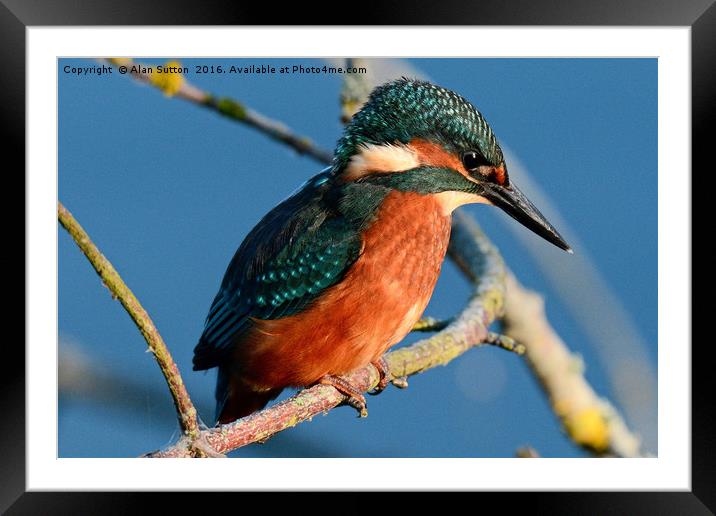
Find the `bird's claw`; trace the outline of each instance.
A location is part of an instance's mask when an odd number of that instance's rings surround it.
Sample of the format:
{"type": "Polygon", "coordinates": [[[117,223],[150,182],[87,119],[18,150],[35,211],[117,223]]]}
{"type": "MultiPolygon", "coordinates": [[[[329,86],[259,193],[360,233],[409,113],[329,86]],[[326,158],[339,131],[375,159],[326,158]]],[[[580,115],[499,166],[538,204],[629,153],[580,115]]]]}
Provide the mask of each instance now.
{"type": "Polygon", "coordinates": [[[362,392],[342,377],[330,375],[326,375],[319,380],[318,383],[324,385],[329,385],[333,387],[345,396],[344,404],[348,405],[357,410],[359,418],[366,417],[368,416],[367,405],[365,397],[362,392]]]}
{"type": "Polygon", "coordinates": [[[380,357],[379,359],[370,363],[375,367],[378,372],[380,378],[378,383],[374,389],[368,393],[371,395],[376,395],[381,393],[387,386],[390,382],[391,377],[388,365],[384,358],[380,357]]]}
{"type": "MultiPolygon", "coordinates": [[[[367,417],[368,413],[366,399],[362,391],[358,389],[344,378],[339,376],[325,375],[317,383],[331,386],[347,397],[343,403],[352,407],[358,411],[358,417],[367,417]]],[[[374,395],[378,394],[384,390],[391,381],[400,383],[400,379],[392,379],[387,362],[383,357],[371,363],[377,370],[380,378],[378,383],[375,387],[369,394],[374,395]]],[[[407,386],[407,382],[403,382],[402,386],[407,386]]]]}

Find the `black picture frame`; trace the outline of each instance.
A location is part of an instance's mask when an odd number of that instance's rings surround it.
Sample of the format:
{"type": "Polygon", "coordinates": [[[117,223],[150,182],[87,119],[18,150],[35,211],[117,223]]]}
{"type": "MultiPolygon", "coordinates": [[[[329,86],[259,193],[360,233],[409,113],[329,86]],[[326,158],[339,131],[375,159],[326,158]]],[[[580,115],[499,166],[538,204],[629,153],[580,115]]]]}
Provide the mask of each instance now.
{"type": "MultiPolygon", "coordinates": [[[[127,0],[123,2],[62,0],[0,0],[0,46],[2,70],[0,76],[1,113],[6,145],[6,162],[11,153],[17,158],[15,168],[5,167],[6,175],[22,176],[16,171],[25,164],[25,31],[28,26],[97,25],[237,25],[256,24],[279,25],[300,21],[310,25],[344,25],[348,14],[353,25],[538,25],[691,26],[692,62],[692,166],[694,170],[710,170],[707,129],[715,123],[714,108],[716,97],[716,7],[713,0],[604,0],[597,2],[587,0],[458,2],[394,2],[389,6],[360,6],[343,11],[333,4],[311,6],[310,14],[303,4],[284,3],[279,6],[256,3],[152,1],[127,0]],[[332,14],[321,19],[317,13],[332,14]]],[[[502,494],[497,502],[502,513],[516,505],[528,504],[543,513],[600,514],[713,514],[716,509],[715,417],[712,396],[715,385],[705,340],[692,347],[692,490],[688,492],[627,492],[502,494]]],[[[3,358],[0,362],[0,408],[2,431],[0,442],[0,511],[8,510],[8,514],[67,514],[125,513],[148,507],[142,497],[126,493],[25,493],[25,351],[9,339],[3,347],[3,358]]],[[[343,498],[341,504],[345,509],[373,505],[369,496],[355,494],[343,498]]],[[[186,505],[186,496],[162,497],[168,511],[174,503],[186,505]]],[[[687,180],[689,171],[673,171],[675,180],[687,180]]],[[[261,501],[245,494],[239,494],[244,505],[261,501]]],[[[208,492],[213,497],[212,512],[218,510],[214,503],[228,499],[208,492]]]]}

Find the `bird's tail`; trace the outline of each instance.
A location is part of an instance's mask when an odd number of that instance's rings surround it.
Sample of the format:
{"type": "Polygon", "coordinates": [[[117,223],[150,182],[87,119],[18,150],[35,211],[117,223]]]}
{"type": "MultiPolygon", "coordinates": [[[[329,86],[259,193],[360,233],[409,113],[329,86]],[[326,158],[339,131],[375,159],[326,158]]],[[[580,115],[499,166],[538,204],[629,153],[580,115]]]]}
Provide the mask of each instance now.
{"type": "Polygon", "coordinates": [[[216,419],[219,424],[229,423],[253,413],[263,408],[282,392],[282,388],[258,391],[224,367],[220,367],[216,390],[217,405],[216,410],[216,419]]]}

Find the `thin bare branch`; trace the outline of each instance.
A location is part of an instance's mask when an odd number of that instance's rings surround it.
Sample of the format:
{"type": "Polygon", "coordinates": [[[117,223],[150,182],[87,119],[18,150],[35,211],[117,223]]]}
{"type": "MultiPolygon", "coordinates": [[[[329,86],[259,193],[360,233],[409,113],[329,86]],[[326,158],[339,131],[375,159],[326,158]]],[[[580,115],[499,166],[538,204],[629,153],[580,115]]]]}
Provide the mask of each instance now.
{"type": "Polygon", "coordinates": [[[518,448],[515,454],[516,458],[540,458],[540,454],[536,450],[530,446],[525,446],[518,448]]]}
{"type": "Polygon", "coordinates": [[[199,435],[199,427],[196,410],[190,398],[178,369],[167,347],[149,315],[126,284],[110,262],[100,251],[82,227],[62,203],[58,202],[58,219],[60,223],[67,231],[94,268],[105,286],[110,290],[112,297],[119,300],[134,322],[154,355],[159,366],[168,384],[175,406],[182,431],[191,441],[199,435]]]}
{"type": "Polygon", "coordinates": [[[614,407],[606,400],[598,396],[583,375],[583,365],[580,359],[572,353],[547,321],[543,298],[538,294],[523,287],[510,272],[507,277],[507,290],[503,330],[525,345],[527,362],[548,396],[553,410],[560,420],[564,430],[574,442],[597,455],[602,456],[637,457],[641,455],[639,438],[632,433],[614,407]]]}
{"type": "MultiPolygon", "coordinates": [[[[178,97],[214,111],[232,120],[243,123],[276,140],[289,146],[300,154],[304,154],[324,164],[329,164],[332,160],[332,152],[321,148],[310,139],[295,132],[281,122],[266,116],[231,98],[216,96],[201,89],[187,81],[181,73],[166,73],[158,74],[152,71],[154,67],[150,65],[140,63],[124,58],[107,59],[111,65],[127,67],[129,75],[144,83],[151,85],[163,91],[166,95],[178,97]]],[[[176,67],[181,65],[175,62],[171,62],[166,65],[176,67]]]]}

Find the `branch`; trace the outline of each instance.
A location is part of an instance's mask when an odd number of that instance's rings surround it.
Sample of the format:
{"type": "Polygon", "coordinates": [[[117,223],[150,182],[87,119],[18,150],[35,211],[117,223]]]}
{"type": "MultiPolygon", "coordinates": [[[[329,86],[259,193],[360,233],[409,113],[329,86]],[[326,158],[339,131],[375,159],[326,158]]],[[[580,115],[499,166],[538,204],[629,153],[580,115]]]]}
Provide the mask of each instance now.
{"type": "Polygon", "coordinates": [[[503,321],[504,331],[525,345],[527,362],[549,399],[553,410],[559,419],[565,432],[578,445],[599,456],[641,457],[639,438],[630,432],[626,424],[613,406],[606,400],[598,396],[583,375],[583,366],[579,357],[573,355],[548,322],[546,317],[543,298],[538,294],[523,287],[510,272],[506,279],[507,291],[503,321]]]}
{"type": "MultiPolygon", "coordinates": [[[[130,75],[142,82],[153,86],[162,91],[168,96],[175,96],[214,111],[230,119],[247,125],[254,128],[273,139],[285,144],[292,148],[300,154],[305,154],[324,164],[329,164],[332,160],[332,153],[319,147],[310,139],[294,132],[282,122],[270,118],[229,97],[218,97],[204,91],[188,82],[181,73],[164,73],[158,74],[150,70],[155,69],[150,65],[138,63],[126,58],[106,59],[111,64],[117,66],[127,66],[130,75]]],[[[163,66],[180,67],[178,62],[169,62],[163,66]]]]}
{"type": "Polygon", "coordinates": [[[162,338],[148,314],[112,265],[91,240],[89,236],[68,210],[58,201],[58,219],[60,223],[67,231],[86,257],[111,293],[113,298],[119,300],[138,328],[153,353],[170,389],[182,431],[190,440],[194,440],[199,434],[199,429],[196,410],[189,396],[177,367],[162,338]]]}
{"type": "MultiPolygon", "coordinates": [[[[398,380],[450,362],[470,349],[481,345],[494,343],[487,329],[490,323],[499,316],[503,308],[505,269],[503,262],[497,251],[481,231],[475,222],[466,216],[456,213],[450,245],[451,252],[461,257],[460,263],[475,285],[472,299],[462,313],[442,331],[427,339],[422,340],[410,346],[387,353],[385,357],[392,378],[398,380]]],[[[207,454],[216,453],[223,454],[255,442],[262,442],[277,433],[328,411],[345,401],[345,396],[331,386],[317,385],[302,391],[282,402],[234,422],[202,431],[198,440],[208,446],[207,454]]],[[[349,382],[365,392],[375,387],[379,379],[378,373],[373,366],[369,365],[347,376],[349,382]]],[[[183,439],[168,448],[148,454],[147,457],[184,457],[192,455],[187,440],[183,439]]]]}

